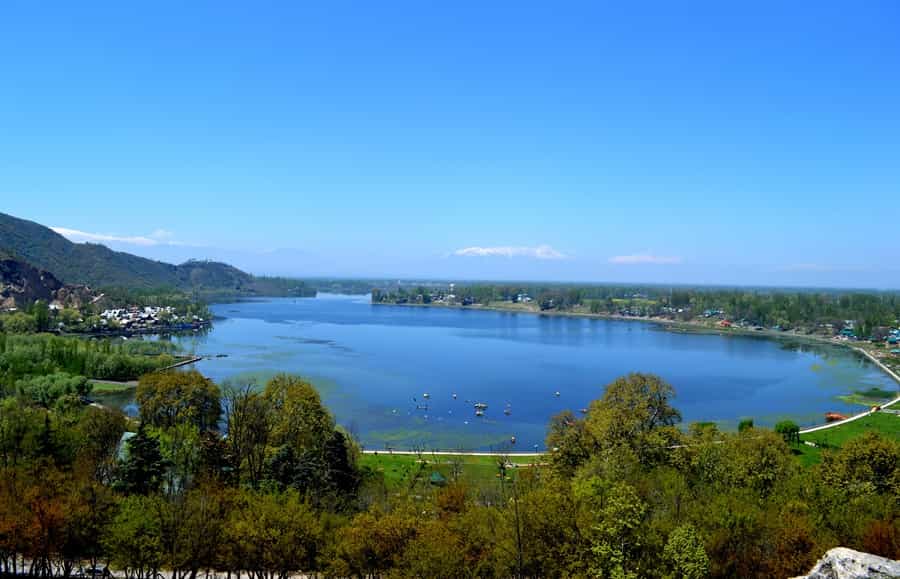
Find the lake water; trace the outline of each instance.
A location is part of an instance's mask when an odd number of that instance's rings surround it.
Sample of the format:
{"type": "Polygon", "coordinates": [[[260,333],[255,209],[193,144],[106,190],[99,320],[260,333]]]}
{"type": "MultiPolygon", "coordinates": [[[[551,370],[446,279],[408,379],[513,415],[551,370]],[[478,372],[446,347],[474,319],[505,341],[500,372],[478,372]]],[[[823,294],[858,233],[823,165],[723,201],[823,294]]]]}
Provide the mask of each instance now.
{"type": "Polygon", "coordinates": [[[620,375],[635,371],[658,373],[677,390],[676,405],[686,421],[714,421],[733,429],[741,417],[752,417],[757,424],[770,425],[786,417],[805,425],[822,422],[826,411],[857,412],[861,408],[843,403],[834,397],[872,387],[896,390],[896,384],[867,361],[847,349],[754,337],[678,333],[650,323],[451,309],[371,305],[368,296],[322,296],[308,299],[267,299],[215,305],[211,308],[219,318],[206,334],[175,338],[188,350],[203,355],[227,355],[200,361],[196,369],[219,382],[262,382],[277,371],[301,374],[315,383],[338,422],[358,435],[367,448],[406,448],[418,443],[430,448],[471,449],[501,446],[515,435],[518,450],[542,449],[548,418],[566,408],[576,412],[603,394],[603,385],[620,375]],[[484,417],[476,417],[472,405],[476,401],[488,404],[484,417]]]}

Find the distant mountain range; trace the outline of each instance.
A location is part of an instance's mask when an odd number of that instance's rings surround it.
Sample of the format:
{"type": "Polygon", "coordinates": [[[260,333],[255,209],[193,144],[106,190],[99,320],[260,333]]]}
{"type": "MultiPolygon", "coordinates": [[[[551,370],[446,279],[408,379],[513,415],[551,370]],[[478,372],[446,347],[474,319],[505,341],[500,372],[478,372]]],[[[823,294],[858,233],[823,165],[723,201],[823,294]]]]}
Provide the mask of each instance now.
{"type": "MultiPolygon", "coordinates": [[[[26,271],[28,268],[14,268],[10,263],[14,260],[23,261],[38,271],[38,275],[49,273],[63,284],[84,285],[94,288],[114,288],[139,289],[162,288],[242,295],[316,295],[314,291],[298,280],[259,278],[225,263],[209,261],[188,261],[178,266],[112,250],[103,245],[88,243],[74,243],[49,228],[34,222],[0,213],[0,258],[6,257],[8,270],[26,271]]],[[[0,278],[0,285],[6,282],[0,278]]]]}

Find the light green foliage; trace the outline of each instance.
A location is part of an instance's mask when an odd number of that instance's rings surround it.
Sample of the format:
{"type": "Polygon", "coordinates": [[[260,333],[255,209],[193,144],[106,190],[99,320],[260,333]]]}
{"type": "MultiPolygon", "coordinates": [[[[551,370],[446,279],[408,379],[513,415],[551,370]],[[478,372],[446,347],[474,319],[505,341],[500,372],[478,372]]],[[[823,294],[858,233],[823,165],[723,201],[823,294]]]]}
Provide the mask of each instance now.
{"type": "Polygon", "coordinates": [[[16,383],[16,391],[35,403],[47,408],[51,407],[60,398],[68,396],[85,396],[90,393],[91,387],[86,378],[82,376],[73,376],[64,372],[58,372],[51,374],[20,379],[16,383]]]}
{"type": "Polygon", "coordinates": [[[618,379],[607,385],[602,399],[592,403],[586,421],[586,429],[600,448],[628,447],[638,456],[642,463],[649,464],[663,459],[668,453],[667,448],[677,442],[678,432],[672,427],[681,420],[680,413],[669,404],[675,393],[671,385],[654,375],[634,373],[618,379]]]}
{"type": "Polygon", "coordinates": [[[790,444],[799,444],[800,440],[799,431],[799,427],[793,420],[784,420],[777,423],[775,427],[775,432],[781,434],[785,441],[790,444]]]}
{"type": "Polygon", "coordinates": [[[611,482],[592,477],[582,481],[576,481],[574,492],[577,499],[586,511],[582,516],[588,518],[590,549],[593,556],[589,571],[593,576],[620,579],[632,579],[640,576],[639,553],[642,541],[640,529],[647,506],[630,485],[623,482],[611,482]]]}
{"type": "Polygon", "coordinates": [[[142,420],[150,425],[162,428],[170,428],[183,423],[193,424],[200,431],[216,429],[221,412],[220,391],[217,385],[196,371],[192,370],[187,372],[175,371],[158,372],[142,376],[138,384],[136,396],[142,420]]]}
{"type": "Polygon", "coordinates": [[[22,312],[16,312],[10,315],[4,316],[3,321],[3,331],[10,334],[23,334],[35,332],[38,326],[37,322],[33,316],[22,312]]]}
{"type": "Polygon", "coordinates": [[[664,550],[664,557],[672,566],[671,577],[682,579],[700,579],[707,576],[709,569],[709,560],[702,541],[693,525],[686,524],[676,528],[670,535],[664,550]]]}
{"type": "Polygon", "coordinates": [[[171,347],[153,345],[149,342],[100,340],[91,341],[68,337],[61,337],[43,334],[37,335],[4,334],[0,344],[0,385],[12,385],[16,380],[31,376],[39,376],[60,372],[100,379],[129,380],[173,363],[174,359],[169,354],[155,355],[171,347]]]}
{"type": "Polygon", "coordinates": [[[162,531],[158,518],[152,515],[162,506],[162,499],[157,497],[131,496],[122,500],[119,506],[118,512],[111,522],[104,537],[105,550],[112,564],[120,568],[130,569],[137,579],[152,579],[164,562],[164,550],[162,531]]]}
{"type": "Polygon", "coordinates": [[[824,479],[834,486],[855,495],[863,494],[893,492],[900,497],[900,443],[881,437],[874,433],[868,433],[845,444],[839,453],[825,455],[820,471],[824,479]]]}

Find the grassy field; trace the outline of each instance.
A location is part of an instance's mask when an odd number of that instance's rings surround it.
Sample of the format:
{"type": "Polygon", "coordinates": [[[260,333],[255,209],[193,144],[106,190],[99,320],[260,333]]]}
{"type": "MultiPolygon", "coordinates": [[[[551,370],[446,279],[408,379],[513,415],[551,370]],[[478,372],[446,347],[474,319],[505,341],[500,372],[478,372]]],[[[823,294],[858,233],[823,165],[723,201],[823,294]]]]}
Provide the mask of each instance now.
{"type": "MultiPolygon", "coordinates": [[[[368,467],[377,472],[382,473],[389,489],[405,486],[411,487],[420,482],[427,482],[434,471],[438,472],[448,480],[452,479],[454,471],[458,472],[459,478],[477,486],[499,480],[499,458],[494,456],[448,455],[433,455],[423,452],[421,460],[416,455],[405,455],[381,453],[362,455],[361,466],[368,467]]],[[[529,468],[542,458],[533,456],[520,457],[511,454],[508,458],[513,467],[507,469],[508,476],[514,476],[518,469],[529,468]]]]}
{"type": "Polygon", "coordinates": [[[874,431],[888,438],[900,441],[900,415],[883,412],[878,412],[863,418],[838,427],[801,435],[801,440],[813,442],[820,446],[816,448],[810,447],[804,444],[797,449],[798,457],[804,465],[808,466],[820,462],[823,454],[828,449],[838,448],[848,441],[867,432],[874,431]]]}
{"type": "Polygon", "coordinates": [[[122,382],[101,380],[88,380],[92,385],[92,392],[97,393],[109,393],[124,392],[133,389],[137,387],[137,381],[122,382]]]}

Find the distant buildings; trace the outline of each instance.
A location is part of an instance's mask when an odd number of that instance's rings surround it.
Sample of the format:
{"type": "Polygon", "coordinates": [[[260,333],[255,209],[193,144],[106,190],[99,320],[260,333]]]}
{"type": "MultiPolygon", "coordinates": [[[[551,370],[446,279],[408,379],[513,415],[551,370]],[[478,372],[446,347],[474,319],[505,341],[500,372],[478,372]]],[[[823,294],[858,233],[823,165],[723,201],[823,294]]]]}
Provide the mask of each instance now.
{"type": "Polygon", "coordinates": [[[107,327],[128,330],[139,330],[157,328],[161,326],[191,326],[204,323],[204,319],[196,315],[179,316],[171,306],[161,307],[147,306],[143,307],[117,308],[104,310],[100,315],[101,324],[107,327]]]}

